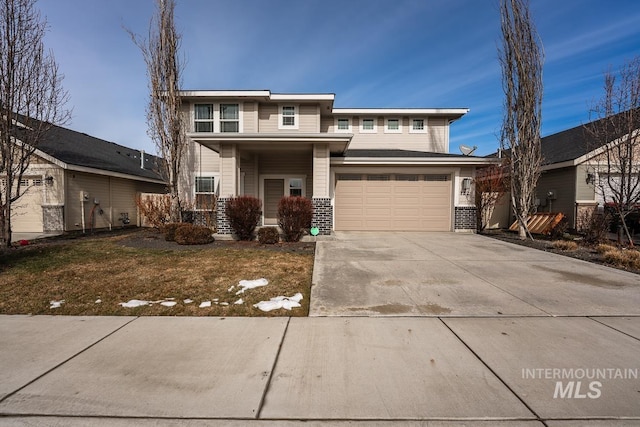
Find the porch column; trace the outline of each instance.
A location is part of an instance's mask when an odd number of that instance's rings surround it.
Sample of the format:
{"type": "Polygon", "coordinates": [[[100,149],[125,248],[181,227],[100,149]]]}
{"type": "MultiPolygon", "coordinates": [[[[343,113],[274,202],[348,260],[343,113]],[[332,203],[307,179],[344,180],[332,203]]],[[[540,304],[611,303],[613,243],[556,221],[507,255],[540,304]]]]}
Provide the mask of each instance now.
{"type": "Polygon", "coordinates": [[[226,216],[226,203],[229,199],[237,196],[238,192],[238,152],[236,144],[221,144],[220,149],[220,182],[219,186],[220,190],[218,199],[216,204],[217,216],[216,214],[217,234],[231,234],[232,231],[226,216]]]}
{"type": "Polygon", "coordinates": [[[333,208],[331,204],[330,193],[330,150],[328,144],[313,144],[313,187],[312,202],[314,210],[312,222],[312,227],[317,227],[322,235],[327,235],[331,234],[333,219],[333,208]]]}

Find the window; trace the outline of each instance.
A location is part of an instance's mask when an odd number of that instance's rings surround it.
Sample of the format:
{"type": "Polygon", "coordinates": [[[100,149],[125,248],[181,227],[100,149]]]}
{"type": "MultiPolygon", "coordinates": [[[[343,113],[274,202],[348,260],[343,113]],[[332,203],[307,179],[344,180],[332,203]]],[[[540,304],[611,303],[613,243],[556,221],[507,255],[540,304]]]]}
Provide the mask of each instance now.
{"type": "Polygon", "coordinates": [[[367,181],[390,181],[390,176],[388,175],[383,175],[369,174],[371,175],[367,175],[367,181]]]}
{"type": "Polygon", "coordinates": [[[287,105],[281,107],[280,111],[280,115],[279,128],[282,129],[298,129],[297,110],[297,106],[287,105]]]}
{"type": "Polygon", "coordinates": [[[412,119],[411,122],[410,133],[426,133],[425,120],[423,119],[412,119]]]}
{"type": "Polygon", "coordinates": [[[303,180],[299,178],[293,178],[289,179],[289,195],[292,196],[302,196],[303,194],[303,180]]]}
{"type": "Polygon", "coordinates": [[[214,132],[214,109],[213,104],[194,104],[194,132],[214,132]]]}
{"type": "Polygon", "coordinates": [[[215,185],[214,177],[195,177],[195,199],[196,209],[207,210],[213,210],[215,206],[215,185]]]}
{"type": "Polygon", "coordinates": [[[415,174],[396,174],[395,177],[396,181],[418,181],[419,179],[419,175],[415,174]]]}
{"type": "Polygon", "coordinates": [[[238,104],[220,104],[220,132],[239,133],[239,108],[238,104]]]}
{"type": "Polygon", "coordinates": [[[34,178],[33,181],[33,185],[36,186],[42,186],[42,179],[40,178],[34,178]]]}
{"type": "Polygon", "coordinates": [[[29,180],[25,178],[22,178],[20,181],[20,186],[28,186],[29,184],[29,180]]]}
{"type": "Polygon", "coordinates": [[[376,133],[377,129],[376,120],[372,118],[365,118],[361,120],[360,132],[363,133],[376,133]]]}
{"type": "Polygon", "coordinates": [[[347,133],[351,131],[351,120],[348,118],[338,118],[336,121],[336,132],[338,132],[347,133]]]}
{"type": "Polygon", "coordinates": [[[472,179],[470,178],[463,178],[461,182],[460,195],[469,196],[471,193],[472,183],[472,179]]]}
{"type": "Polygon", "coordinates": [[[400,119],[396,118],[388,118],[390,119],[386,119],[385,128],[385,132],[388,133],[401,133],[401,124],[400,119]]]}

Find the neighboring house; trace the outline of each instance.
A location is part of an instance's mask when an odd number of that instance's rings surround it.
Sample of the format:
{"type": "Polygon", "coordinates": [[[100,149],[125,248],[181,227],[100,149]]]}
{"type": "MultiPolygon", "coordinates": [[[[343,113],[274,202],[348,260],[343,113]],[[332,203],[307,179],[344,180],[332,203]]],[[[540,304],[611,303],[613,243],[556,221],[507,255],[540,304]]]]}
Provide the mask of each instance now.
{"type": "Polygon", "coordinates": [[[67,231],[120,227],[129,223],[136,224],[137,210],[135,199],[139,192],[165,193],[166,184],[158,172],[158,157],[54,125],[46,134],[44,139],[38,146],[23,177],[22,184],[28,188],[25,194],[12,205],[12,232],[17,233],[59,233],[67,231]]]}
{"type": "Polygon", "coordinates": [[[186,91],[182,93],[183,109],[189,118],[188,138],[192,141],[189,169],[194,172],[183,181],[185,197],[199,209],[206,209],[205,203],[217,195],[217,227],[219,233],[232,233],[223,211],[228,199],[240,195],[256,196],[263,201],[262,225],[275,225],[277,221],[277,203],[282,196],[303,196],[311,199],[314,207],[313,225],[319,228],[321,234],[330,234],[332,230],[412,231],[417,230],[432,231],[475,230],[475,210],[472,191],[472,183],[476,166],[488,164],[496,160],[469,156],[449,154],[449,126],[469,111],[463,108],[398,108],[392,109],[334,108],[334,94],[278,94],[262,91],[186,91]]]}
{"type": "MultiPolygon", "coordinates": [[[[602,192],[596,189],[596,183],[603,178],[602,155],[608,145],[624,135],[615,135],[614,139],[605,143],[598,141],[587,128],[600,125],[599,121],[595,121],[541,138],[542,172],[536,188],[537,212],[561,212],[567,217],[569,228],[576,228],[582,212],[604,204],[602,192]]],[[[499,223],[500,227],[507,227],[515,220],[509,213],[508,203],[503,203],[499,223]]]]}

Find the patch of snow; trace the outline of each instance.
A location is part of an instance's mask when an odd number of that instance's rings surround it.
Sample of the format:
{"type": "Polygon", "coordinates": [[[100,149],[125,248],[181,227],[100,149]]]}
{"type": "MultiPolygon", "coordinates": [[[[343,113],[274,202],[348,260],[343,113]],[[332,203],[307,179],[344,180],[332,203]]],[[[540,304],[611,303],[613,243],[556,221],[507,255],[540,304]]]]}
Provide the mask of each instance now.
{"type": "Polygon", "coordinates": [[[211,301],[206,301],[202,302],[199,306],[199,308],[204,308],[211,307],[211,301]]]}
{"type": "Polygon", "coordinates": [[[50,309],[60,308],[65,301],[66,300],[55,301],[51,300],[53,301],[50,301],[50,309]]]}
{"type": "Polygon", "coordinates": [[[128,308],[132,308],[149,305],[152,304],[148,301],[140,300],[133,299],[125,303],[118,303],[123,307],[128,308]]]}
{"type": "Polygon", "coordinates": [[[233,288],[234,290],[235,285],[232,285],[229,289],[228,287],[228,292],[232,292],[233,288]]]}
{"type": "Polygon", "coordinates": [[[284,296],[280,296],[272,298],[268,301],[261,301],[253,306],[265,312],[283,308],[287,310],[291,310],[293,308],[301,307],[300,301],[304,298],[301,293],[298,293],[293,296],[289,297],[284,296]]]}
{"type": "Polygon", "coordinates": [[[230,305],[229,304],[228,302],[222,302],[220,303],[219,304],[219,305],[226,306],[230,305]]]}
{"type": "Polygon", "coordinates": [[[251,280],[240,280],[238,286],[242,288],[242,289],[235,293],[238,295],[244,293],[247,289],[251,289],[268,285],[268,280],[264,278],[259,278],[261,279],[251,280]]]}
{"type": "Polygon", "coordinates": [[[219,298],[214,298],[213,301],[215,302],[219,301],[219,298]]]}
{"type": "Polygon", "coordinates": [[[185,304],[189,304],[193,303],[193,300],[191,299],[184,299],[183,302],[185,304]]]}
{"type": "Polygon", "coordinates": [[[244,302],[242,298],[239,299],[233,303],[236,305],[244,304],[244,302]]]}
{"type": "Polygon", "coordinates": [[[176,305],[178,303],[174,301],[165,301],[160,303],[160,305],[167,307],[172,307],[176,305]]]}
{"type": "Polygon", "coordinates": [[[95,302],[95,304],[99,304],[103,302],[102,301],[101,299],[97,299],[95,302]]]}

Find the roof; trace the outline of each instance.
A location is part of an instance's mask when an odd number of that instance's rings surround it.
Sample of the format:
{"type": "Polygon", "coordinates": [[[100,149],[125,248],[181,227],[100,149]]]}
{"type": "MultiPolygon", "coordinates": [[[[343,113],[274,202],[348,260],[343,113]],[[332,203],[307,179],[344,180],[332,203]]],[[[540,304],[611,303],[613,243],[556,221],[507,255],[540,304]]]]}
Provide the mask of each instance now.
{"type": "Polygon", "coordinates": [[[435,152],[428,152],[393,149],[349,149],[342,155],[335,156],[331,155],[335,157],[355,157],[359,158],[363,157],[370,158],[449,158],[453,159],[458,158],[473,158],[476,156],[469,156],[454,154],[435,152]]]}
{"type": "Polygon", "coordinates": [[[162,159],[156,156],[144,153],[143,168],[141,162],[142,151],[129,148],[79,132],[53,125],[45,134],[43,138],[36,147],[39,151],[67,165],[82,167],[123,174],[141,178],[147,180],[164,181],[160,173],[160,163],[162,159]]]}

